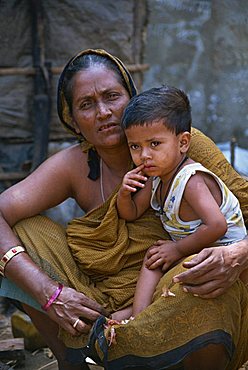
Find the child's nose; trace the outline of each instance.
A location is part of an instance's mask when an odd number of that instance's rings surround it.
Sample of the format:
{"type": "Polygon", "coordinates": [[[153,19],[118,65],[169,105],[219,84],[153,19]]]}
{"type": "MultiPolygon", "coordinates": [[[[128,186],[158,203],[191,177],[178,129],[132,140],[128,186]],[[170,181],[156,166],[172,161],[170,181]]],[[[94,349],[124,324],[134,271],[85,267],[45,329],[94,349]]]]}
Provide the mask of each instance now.
{"type": "Polygon", "coordinates": [[[150,158],[151,158],[151,153],[149,149],[150,148],[143,148],[141,155],[142,159],[142,160],[146,160],[150,158]]]}

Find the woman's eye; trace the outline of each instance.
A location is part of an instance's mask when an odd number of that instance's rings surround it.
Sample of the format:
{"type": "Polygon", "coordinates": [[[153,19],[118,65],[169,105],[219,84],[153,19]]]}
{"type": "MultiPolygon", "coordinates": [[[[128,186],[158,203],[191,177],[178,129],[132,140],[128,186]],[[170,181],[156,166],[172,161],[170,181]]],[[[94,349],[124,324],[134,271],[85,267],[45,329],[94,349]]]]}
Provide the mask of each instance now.
{"type": "Polygon", "coordinates": [[[90,101],[84,101],[86,102],[82,102],[80,105],[80,109],[87,109],[91,107],[92,106],[92,102],[90,101]]]}
{"type": "Polygon", "coordinates": [[[155,142],[151,142],[151,147],[155,147],[159,145],[161,143],[158,141],[153,141],[155,142]]]}
{"type": "Polygon", "coordinates": [[[116,99],[119,95],[117,93],[113,92],[114,93],[109,93],[108,95],[108,99],[112,100],[116,99]]]}

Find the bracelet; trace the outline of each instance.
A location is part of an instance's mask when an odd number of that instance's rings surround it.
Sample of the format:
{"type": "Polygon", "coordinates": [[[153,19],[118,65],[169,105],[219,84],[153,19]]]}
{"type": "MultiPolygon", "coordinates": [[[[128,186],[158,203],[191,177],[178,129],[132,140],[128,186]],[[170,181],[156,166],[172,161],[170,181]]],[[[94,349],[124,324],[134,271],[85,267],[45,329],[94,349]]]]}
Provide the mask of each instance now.
{"type": "Polygon", "coordinates": [[[22,252],[25,252],[25,248],[21,246],[13,246],[4,254],[0,261],[0,275],[4,277],[5,277],[5,273],[4,275],[5,269],[7,264],[13,257],[22,252]]]}
{"type": "Polygon", "coordinates": [[[55,291],[52,295],[48,300],[47,303],[40,307],[45,311],[47,311],[50,307],[55,301],[59,296],[64,286],[60,283],[59,284],[55,291]]]}

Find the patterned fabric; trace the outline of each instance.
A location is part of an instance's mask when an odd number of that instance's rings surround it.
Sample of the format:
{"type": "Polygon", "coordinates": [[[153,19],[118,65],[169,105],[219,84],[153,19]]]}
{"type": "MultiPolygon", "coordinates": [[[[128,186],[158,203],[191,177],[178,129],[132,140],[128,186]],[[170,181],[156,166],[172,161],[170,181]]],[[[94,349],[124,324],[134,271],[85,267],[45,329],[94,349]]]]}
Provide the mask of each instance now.
{"type": "MultiPolygon", "coordinates": [[[[174,179],[170,188],[167,198],[164,203],[163,208],[163,212],[160,216],[161,221],[164,228],[173,240],[177,240],[187,236],[195,232],[203,222],[199,219],[186,222],[180,219],[179,215],[179,211],[186,185],[190,178],[192,176],[198,171],[207,173],[213,176],[220,188],[222,196],[222,202],[220,209],[226,220],[228,228],[226,234],[220,239],[213,243],[214,246],[226,245],[243,239],[247,234],[238,200],[222,181],[214,174],[205,168],[199,163],[194,163],[183,167],[177,174],[174,179]]],[[[161,181],[159,177],[155,177],[153,183],[151,201],[151,205],[153,209],[159,211],[160,209],[160,205],[157,201],[157,197],[156,193],[161,181]]]]}
{"type": "MultiPolygon", "coordinates": [[[[116,338],[117,344],[109,346],[107,355],[109,370],[120,370],[128,368],[129,364],[158,370],[169,368],[178,364],[190,353],[210,343],[223,344],[231,360],[229,370],[238,370],[246,360],[248,347],[247,339],[248,298],[247,291],[243,283],[239,281],[232,286],[224,295],[215,299],[202,299],[183,292],[181,285],[175,285],[171,290],[176,296],[167,298],[161,297],[162,287],[170,282],[172,277],[183,270],[182,266],[178,265],[163,276],[156,290],[153,303],[127,324],[115,325],[116,338]]],[[[99,347],[99,340],[95,344],[99,355],[102,359],[104,355],[99,347]]],[[[98,328],[99,338],[105,333],[104,328],[98,328]]]]}
{"type": "MultiPolygon", "coordinates": [[[[92,211],[85,216],[74,220],[68,225],[67,235],[61,226],[42,216],[32,217],[21,222],[15,227],[15,231],[25,245],[30,256],[52,278],[83,293],[99,302],[111,311],[131,305],[135,289],[138,273],[148,246],[155,240],[166,237],[166,233],[162,227],[159,218],[154,215],[154,211],[150,210],[141,218],[134,223],[126,223],[122,220],[117,220],[116,199],[116,193],[104,205],[92,211]],[[88,234],[88,241],[95,248],[88,248],[84,256],[86,261],[85,272],[81,271],[81,266],[76,263],[68,247],[68,242],[73,250],[71,242],[78,238],[78,244],[82,243],[82,249],[87,246],[85,233],[88,234]],[[111,244],[105,242],[109,235],[116,240],[111,244]],[[115,264],[117,258],[119,262],[115,264]]],[[[172,289],[176,296],[168,298],[161,297],[162,288],[164,284],[168,285],[174,275],[184,270],[181,263],[164,275],[157,287],[154,297],[154,302],[132,321],[126,325],[116,326],[117,344],[108,348],[108,361],[109,369],[124,369],[130,363],[140,366],[145,365],[145,361],[150,364],[152,368],[157,370],[177,364],[188,354],[209,343],[223,343],[232,361],[231,370],[237,369],[247,360],[248,346],[248,293],[243,283],[239,279],[224,295],[212,300],[207,300],[184,293],[180,285],[176,284],[172,289]]],[[[88,336],[73,337],[63,330],[60,330],[60,337],[68,347],[81,348],[87,344],[88,336]]],[[[22,296],[20,292],[18,300],[22,301],[22,296]]],[[[96,345],[101,357],[101,352],[96,345]]]]}

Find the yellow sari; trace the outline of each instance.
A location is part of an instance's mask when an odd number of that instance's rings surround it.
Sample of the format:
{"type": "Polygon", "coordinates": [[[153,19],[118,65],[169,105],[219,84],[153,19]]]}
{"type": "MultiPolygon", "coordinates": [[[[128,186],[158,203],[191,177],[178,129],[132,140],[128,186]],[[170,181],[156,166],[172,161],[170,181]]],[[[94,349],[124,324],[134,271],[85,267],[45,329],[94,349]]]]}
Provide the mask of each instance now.
{"type": "MultiPolygon", "coordinates": [[[[111,312],[124,308],[132,303],[137,278],[146,250],[156,240],[168,237],[153,211],[149,210],[139,219],[132,224],[118,218],[116,207],[116,190],[105,203],[82,217],[72,220],[68,225],[66,232],[57,224],[41,216],[28,219],[16,225],[15,229],[33,260],[53,278],[79,291],[96,300],[111,312]]],[[[157,287],[152,304],[128,324],[116,326],[117,344],[108,348],[108,369],[121,369],[124,362],[141,365],[149,364],[157,369],[176,365],[188,354],[209,343],[223,343],[232,360],[230,369],[236,370],[247,360],[248,348],[248,297],[247,290],[243,283],[239,280],[224,294],[217,298],[207,300],[185,293],[178,284],[172,288],[176,296],[167,298],[161,297],[162,286],[169,283],[174,275],[184,270],[181,263],[164,275],[157,287]]],[[[234,171],[214,145],[198,130],[193,130],[192,144],[189,155],[195,160],[199,161],[223,179],[239,199],[247,223],[247,183],[234,171]]],[[[68,347],[81,348],[87,344],[88,336],[73,337],[61,329],[60,336],[68,347]]],[[[101,352],[97,343],[98,352],[102,356],[101,352]]]]}

